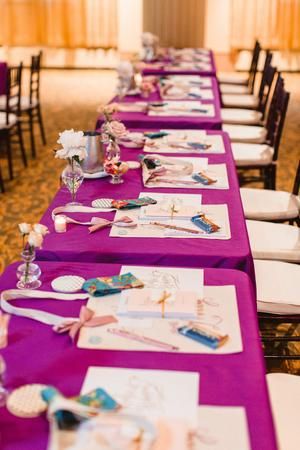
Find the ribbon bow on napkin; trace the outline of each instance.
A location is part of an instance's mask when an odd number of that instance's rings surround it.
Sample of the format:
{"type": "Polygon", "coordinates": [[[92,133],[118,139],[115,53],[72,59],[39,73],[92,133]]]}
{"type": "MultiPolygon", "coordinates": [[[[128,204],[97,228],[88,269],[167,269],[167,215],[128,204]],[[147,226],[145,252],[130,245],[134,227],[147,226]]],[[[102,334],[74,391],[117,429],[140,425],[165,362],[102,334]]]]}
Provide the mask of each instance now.
{"type": "Polygon", "coordinates": [[[94,327],[106,325],[106,324],[118,322],[116,318],[112,315],[100,316],[94,316],[95,312],[85,306],[81,306],[80,312],[78,320],[66,320],[66,321],[54,326],[53,329],[56,332],[61,334],[62,333],[68,332],[73,342],[74,341],[78,332],[83,326],[88,327],[94,327]]]}

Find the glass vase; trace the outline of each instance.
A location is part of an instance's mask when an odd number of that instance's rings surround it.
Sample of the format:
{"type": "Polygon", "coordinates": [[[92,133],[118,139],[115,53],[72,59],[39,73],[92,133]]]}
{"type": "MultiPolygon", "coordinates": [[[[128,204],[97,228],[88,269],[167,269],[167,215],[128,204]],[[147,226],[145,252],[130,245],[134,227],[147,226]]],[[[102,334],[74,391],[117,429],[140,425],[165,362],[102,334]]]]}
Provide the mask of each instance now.
{"type": "Polygon", "coordinates": [[[107,146],[106,151],[106,161],[110,161],[112,160],[116,161],[120,160],[121,152],[120,153],[120,148],[116,141],[110,139],[107,146]]]}
{"type": "Polygon", "coordinates": [[[23,262],[17,269],[17,277],[19,280],[16,286],[20,289],[36,289],[41,286],[41,282],[39,279],[41,275],[41,271],[39,266],[35,263],[32,262],[35,260],[35,249],[31,248],[27,248],[22,251],[21,255],[23,262]]]}
{"type": "Polygon", "coordinates": [[[81,204],[76,201],[76,194],[83,181],[84,177],[84,173],[82,167],[77,161],[72,158],[68,163],[62,173],[61,177],[63,182],[71,194],[73,200],[67,204],[68,206],[79,205],[81,204]]]}

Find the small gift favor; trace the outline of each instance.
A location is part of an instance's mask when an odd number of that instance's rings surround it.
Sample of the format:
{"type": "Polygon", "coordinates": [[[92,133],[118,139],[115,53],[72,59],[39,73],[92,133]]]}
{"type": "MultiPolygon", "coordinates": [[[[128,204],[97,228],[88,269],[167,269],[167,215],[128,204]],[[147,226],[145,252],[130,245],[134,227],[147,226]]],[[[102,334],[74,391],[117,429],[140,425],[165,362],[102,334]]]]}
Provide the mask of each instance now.
{"type": "Polygon", "coordinates": [[[112,200],[111,205],[113,208],[120,209],[131,209],[149,205],[152,205],[157,203],[157,201],[149,197],[141,197],[143,198],[124,200],[112,200]]]}
{"type": "Polygon", "coordinates": [[[136,278],[131,272],[121,275],[117,275],[109,277],[101,277],[88,280],[83,284],[82,289],[86,291],[91,295],[98,297],[118,293],[125,289],[136,288],[144,287],[144,283],[140,280],[136,278]]]}
{"type": "Polygon", "coordinates": [[[145,136],[150,139],[156,139],[164,137],[169,135],[169,133],[163,131],[160,131],[156,132],[144,132],[144,136],[145,136]]]}
{"type": "Polygon", "coordinates": [[[204,185],[210,185],[215,183],[217,182],[216,178],[215,180],[209,177],[203,172],[197,172],[199,173],[195,173],[192,175],[192,179],[204,185]]]}
{"type": "Polygon", "coordinates": [[[209,233],[209,234],[217,231],[221,228],[210,220],[206,218],[204,214],[201,215],[197,215],[192,217],[191,220],[194,224],[207,233],[209,233]]]}
{"type": "Polygon", "coordinates": [[[221,335],[212,330],[205,327],[191,324],[191,326],[183,326],[178,328],[177,331],[181,334],[198,342],[208,346],[211,348],[216,349],[222,346],[228,341],[229,337],[228,335],[221,335]]]}

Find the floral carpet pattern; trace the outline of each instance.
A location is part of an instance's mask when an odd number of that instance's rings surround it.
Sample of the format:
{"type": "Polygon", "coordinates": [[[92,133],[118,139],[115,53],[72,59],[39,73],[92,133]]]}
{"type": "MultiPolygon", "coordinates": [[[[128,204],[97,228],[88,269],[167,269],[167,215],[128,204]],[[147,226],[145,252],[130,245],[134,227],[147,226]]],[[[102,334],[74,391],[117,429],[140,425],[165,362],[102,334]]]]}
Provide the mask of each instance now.
{"type": "MultiPolygon", "coordinates": [[[[14,147],[14,161],[15,177],[13,181],[8,180],[5,156],[3,151],[0,147],[0,162],[5,184],[6,192],[0,196],[0,274],[8,264],[19,259],[21,248],[21,238],[19,234],[17,225],[21,222],[37,223],[48,206],[60,185],[60,175],[64,166],[64,162],[53,157],[53,150],[57,145],[58,133],[66,129],[85,130],[94,129],[97,114],[96,110],[99,105],[106,102],[112,97],[116,80],[115,72],[110,70],[47,70],[42,73],[42,108],[47,138],[47,146],[42,146],[38,128],[36,128],[37,159],[30,158],[30,148],[28,136],[24,135],[28,159],[28,166],[26,170],[22,165],[18,147],[14,147]]],[[[286,82],[286,87],[291,93],[291,98],[279,156],[277,183],[277,189],[291,190],[300,154],[300,93],[299,86],[300,74],[289,74],[285,76],[286,82]]],[[[26,78],[23,87],[26,91],[26,78]]]]}

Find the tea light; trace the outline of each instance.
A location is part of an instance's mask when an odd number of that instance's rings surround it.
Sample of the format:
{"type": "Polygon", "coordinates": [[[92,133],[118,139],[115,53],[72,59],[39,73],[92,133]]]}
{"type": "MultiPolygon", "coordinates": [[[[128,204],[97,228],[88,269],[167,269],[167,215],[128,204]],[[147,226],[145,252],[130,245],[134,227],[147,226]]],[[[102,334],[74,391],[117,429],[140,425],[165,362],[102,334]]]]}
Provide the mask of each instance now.
{"type": "Polygon", "coordinates": [[[55,230],[57,233],[61,233],[66,232],[67,228],[67,225],[66,216],[62,215],[56,215],[54,220],[54,224],[55,230]]]}

